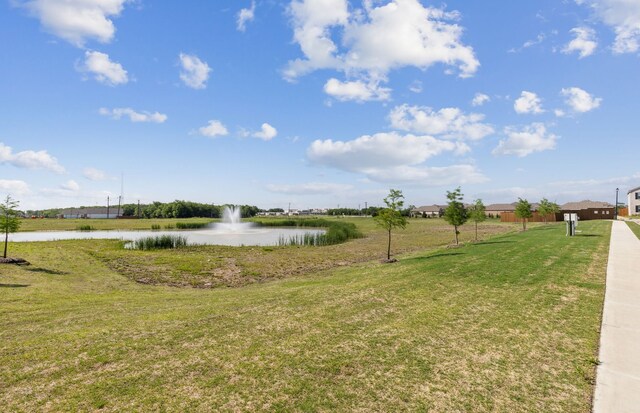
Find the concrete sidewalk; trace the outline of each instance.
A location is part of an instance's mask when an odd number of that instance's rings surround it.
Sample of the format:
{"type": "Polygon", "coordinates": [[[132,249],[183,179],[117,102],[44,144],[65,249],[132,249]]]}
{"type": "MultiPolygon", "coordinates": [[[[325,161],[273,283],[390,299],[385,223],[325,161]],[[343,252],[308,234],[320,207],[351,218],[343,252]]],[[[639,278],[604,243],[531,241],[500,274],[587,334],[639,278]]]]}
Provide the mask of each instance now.
{"type": "Polygon", "coordinates": [[[594,397],[593,413],[640,413],[640,241],[623,221],[613,221],[608,264],[599,358],[601,363],[597,368],[596,387],[594,397]]]}

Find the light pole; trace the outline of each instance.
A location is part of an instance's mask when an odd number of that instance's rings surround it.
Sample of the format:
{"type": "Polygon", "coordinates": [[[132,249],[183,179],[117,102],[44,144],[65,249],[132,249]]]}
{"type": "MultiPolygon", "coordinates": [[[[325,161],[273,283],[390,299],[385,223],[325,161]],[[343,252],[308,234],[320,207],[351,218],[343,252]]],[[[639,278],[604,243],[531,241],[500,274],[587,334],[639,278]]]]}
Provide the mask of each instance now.
{"type": "Polygon", "coordinates": [[[616,188],[616,196],[615,213],[615,220],[619,219],[618,218],[618,196],[619,188],[616,188]]]}

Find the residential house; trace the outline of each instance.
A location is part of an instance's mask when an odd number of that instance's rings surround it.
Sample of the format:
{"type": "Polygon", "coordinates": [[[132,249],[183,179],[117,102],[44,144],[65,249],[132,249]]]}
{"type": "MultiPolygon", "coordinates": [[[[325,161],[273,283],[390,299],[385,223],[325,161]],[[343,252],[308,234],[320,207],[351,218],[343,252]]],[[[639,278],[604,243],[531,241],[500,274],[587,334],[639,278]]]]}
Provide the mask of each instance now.
{"type": "Polygon", "coordinates": [[[411,217],[435,218],[443,216],[446,206],[436,205],[435,204],[430,206],[422,206],[411,210],[410,213],[411,217]]]}
{"type": "Polygon", "coordinates": [[[628,203],[627,201],[628,209],[628,215],[636,215],[640,214],[640,187],[629,190],[627,194],[628,203]]]}
{"type": "Polygon", "coordinates": [[[578,220],[614,219],[615,215],[615,206],[607,202],[584,200],[577,202],[570,202],[566,203],[561,206],[561,213],[574,213],[578,214],[578,220]]]}

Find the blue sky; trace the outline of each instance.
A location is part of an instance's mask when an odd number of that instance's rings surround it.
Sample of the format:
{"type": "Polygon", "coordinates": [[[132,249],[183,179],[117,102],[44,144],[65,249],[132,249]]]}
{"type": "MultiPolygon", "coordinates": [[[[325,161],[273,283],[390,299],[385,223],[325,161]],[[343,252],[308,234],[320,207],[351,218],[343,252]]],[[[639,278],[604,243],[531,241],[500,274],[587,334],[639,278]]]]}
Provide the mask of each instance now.
{"type": "Polygon", "coordinates": [[[558,202],[586,199],[614,201],[616,186],[623,191],[639,185],[640,121],[640,2],[633,0],[448,1],[390,0],[194,1],[189,3],[142,0],[5,0],[0,6],[0,158],[0,195],[11,193],[25,209],[105,204],[107,196],[119,196],[122,175],[126,202],[184,199],[217,204],[232,203],[291,208],[379,205],[390,188],[402,189],[408,204],[421,205],[444,202],[445,191],[461,186],[467,200],[481,198],[487,203],[547,197],[558,202]]]}

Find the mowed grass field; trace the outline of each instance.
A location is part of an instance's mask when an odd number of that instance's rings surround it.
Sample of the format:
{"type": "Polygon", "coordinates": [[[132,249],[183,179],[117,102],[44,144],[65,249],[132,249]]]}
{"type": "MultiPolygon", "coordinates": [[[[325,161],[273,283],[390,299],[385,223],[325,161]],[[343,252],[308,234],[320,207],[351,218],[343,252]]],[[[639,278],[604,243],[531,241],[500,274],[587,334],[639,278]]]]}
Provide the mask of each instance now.
{"type": "MultiPolygon", "coordinates": [[[[375,260],[377,251],[370,251],[368,260],[352,259],[344,265],[236,288],[185,288],[137,283],[108,258],[120,254],[115,241],[31,243],[11,244],[9,254],[30,260],[31,267],[0,266],[0,406],[7,411],[359,411],[500,412],[590,412],[610,228],[606,221],[582,222],[580,235],[567,239],[562,225],[540,225],[524,233],[511,231],[516,227],[499,225],[490,239],[453,249],[437,248],[437,242],[411,247],[419,239],[451,240],[437,220],[421,220],[394,244],[404,253],[397,264],[381,264],[375,260]]],[[[341,245],[356,251],[385,239],[367,221],[361,224],[370,237],[341,245]]],[[[329,256],[337,251],[325,246],[309,253],[329,256]]],[[[197,254],[219,254],[217,247],[199,247],[197,254]]],[[[285,247],[284,258],[306,248],[285,247]]],[[[154,255],[139,255],[153,262],[154,255]]]]}

